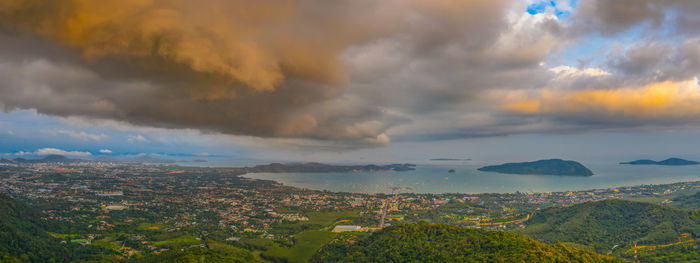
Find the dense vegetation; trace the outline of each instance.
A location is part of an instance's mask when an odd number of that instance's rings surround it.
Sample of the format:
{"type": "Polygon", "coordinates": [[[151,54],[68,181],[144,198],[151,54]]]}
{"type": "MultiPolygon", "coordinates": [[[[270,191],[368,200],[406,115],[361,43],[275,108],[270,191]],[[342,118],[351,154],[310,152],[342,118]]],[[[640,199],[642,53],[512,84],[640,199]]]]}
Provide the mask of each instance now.
{"type": "MultiPolygon", "coordinates": [[[[176,230],[158,219],[174,210],[154,206],[148,211],[106,211],[89,208],[96,205],[79,206],[64,199],[27,199],[29,206],[0,194],[0,262],[309,262],[375,262],[395,262],[412,261],[421,262],[466,261],[475,262],[603,262],[620,260],[588,251],[605,254],[612,250],[612,255],[630,259],[634,253],[633,241],[638,241],[639,258],[643,262],[697,262],[700,258],[698,234],[699,212],[651,204],[614,200],[586,203],[563,208],[547,208],[538,212],[528,221],[526,229],[516,230],[544,243],[510,232],[498,232],[427,223],[397,225],[372,234],[355,232],[338,234],[328,231],[336,224],[377,225],[376,218],[362,215],[360,210],[333,210],[309,211],[277,209],[276,213],[291,213],[299,211],[309,219],[305,221],[281,221],[265,232],[243,232],[233,237],[230,231],[219,229],[214,212],[200,209],[192,220],[199,224],[179,226],[176,230]],[[98,231],[93,225],[110,227],[98,231]]],[[[432,199],[444,202],[440,206],[407,214],[404,220],[411,222],[426,220],[454,225],[475,226],[474,215],[487,215],[491,218],[523,218],[529,215],[508,210],[494,202],[497,196],[482,195],[477,202],[463,202],[457,199],[432,199]]],[[[671,205],[697,206],[700,194],[672,199],[671,205]]],[[[51,181],[74,180],[80,175],[47,173],[39,178],[50,177],[51,181]]],[[[94,197],[101,203],[114,203],[118,197],[94,197]]],[[[509,230],[520,226],[514,225],[498,229],[509,230]]],[[[521,207],[534,212],[536,207],[521,207]]]]}
{"type": "MultiPolygon", "coordinates": [[[[637,241],[639,246],[655,246],[673,244],[682,241],[691,242],[679,244],[679,246],[692,245],[692,240],[700,235],[700,219],[697,211],[683,210],[654,204],[616,200],[606,200],[559,208],[548,208],[536,213],[527,223],[527,227],[523,230],[516,231],[538,240],[549,243],[558,242],[569,242],[579,244],[605,254],[615,246],[614,254],[627,257],[631,256],[633,252],[633,242],[637,241]]],[[[656,256],[662,257],[666,250],[670,251],[678,247],[669,246],[662,248],[654,248],[656,256]]]]}
{"type": "Polygon", "coordinates": [[[678,158],[671,158],[661,161],[656,161],[644,159],[643,160],[639,160],[628,162],[623,162],[619,164],[641,165],[655,165],[676,166],[692,165],[696,165],[700,164],[700,162],[687,160],[678,158]]]}
{"type": "Polygon", "coordinates": [[[68,244],[63,244],[57,239],[48,234],[43,228],[45,223],[41,219],[37,211],[3,194],[0,194],[0,262],[67,262],[73,260],[96,260],[100,257],[94,257],[90,255],[99,255],[103,253],[99,248],[91,247],[82,247],[78,245],[68,244]]]}
{"type": "Polygon", "coordinates": [[[619,259],[600,255],[561,244],[548,245],[514,233],[466,228],[441,224],[416,223],[392,226],[368,236],[360,237],[349,235],[342,235],[322,248],[311,260],[311,262],[619,262],[619,259]]]}
{"type": "Polygon", "coordinates": [[[697,241],[689,243],[664,248],[654,249],[640,249],[638,253],[639,253],[639,259],[643,262],[698,262],[698,259],[700,259],[700,241],[695,240],[697,241]]]}
{"type": "Polygon", "coordinates": [[[673,199],[671,201],[670,205],[678,208],[687,209],[700,209],[700,192],[696,192],[696,193],[692,195],[680,196],[673,199]]]}
{"type": "Polygon", "coordinates": [[[510,174],[527,174],[550,175],[586,176],[592,176],[593,172],[578,162],[558,159],[551,159],[549,160],[541,160],[532,162],[510,163],[499,165],[485,166],[477,170],[510,174]]]}
{"type": "Polygon", "coordinates": [[[256,260],[255,260],[251,254],[245,251],[236,251],[230,252],[224,251],[220,251],[213,249],[210,250],[201,248],[193,248],[185,250],[170,250],[158,255],[151,255],[134,260],[135,263],[156,263],[161,262],[184,263],[199,263],[203,262],[210,263],[232,263],[255,262],[261,262],[256,260]]]}
{"type": "MultiPolygon", "coordinates": [[[[136,262],[307,262],[316,250],[335,237],[336,233],[320,230],[342,218],[353,223],[357,218],[357,211],[320,211],[308,212],[309,221],[291,222],[280,224],[271,233],[291,235],[291,239],[285,242],[262,237],[258,235],[249,235],[238,241],[224,241],[230,235],[200,226],[208,232],[207,236],[200,241],[197,237],[201,232],[188,227],[173,232],[163,229],[161,225],[143,222],[134,224],[119,224],[129,218],[123,211],[113,211],[109,214],[116,224],[110,232],[98,235],[89,246],[70,243],[71,239],[94,233],[84,226],[94,222],[69,223],[44,219],[38,209],[49,209],[53,206],[69,206],[70,204],[57,200],[52,203],[37,202],[30,207],[21,202],[0,194],[0,262],[115,262],[119,261],[136,262]],[[128,257],[114,253],[122,246],[133,248],[149,249],[142,244],[140,239],[152,240],[151,244],[168,249],[158,253],[138,254],[128,257]],[[136,233],[143,238],[135,239],[131,238],[125,233],[136,233]]],[[[143,221],[140,215],[130,220],[143,221]]]]}

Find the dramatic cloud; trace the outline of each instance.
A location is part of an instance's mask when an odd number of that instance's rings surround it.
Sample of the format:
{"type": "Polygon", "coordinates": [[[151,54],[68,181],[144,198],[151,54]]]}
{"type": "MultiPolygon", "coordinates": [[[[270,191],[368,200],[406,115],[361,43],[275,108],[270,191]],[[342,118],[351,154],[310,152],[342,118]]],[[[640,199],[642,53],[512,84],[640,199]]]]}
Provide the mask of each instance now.
{"type": "MultiPolygon", "coordinates": [[[[360,19],[349,21],[340,16],[341,7],[353,7],[349,3],[336,6],[324,6],[323,2],[287,1],[266,2],[246,0],[225,1],[221,0],[190,1],[134,0],[81,1],[75,0],[44,1],[30,0],[3,0],[0,4],[1,22],[7,26],[35,33],[69,47],[76,48],[88,61],[109,57],[117,58],[144,59],[143,63],[173,71],[179,65],[185,66],[188,70],[235,83],[239,83],[255,90],[273,90],[288,77],[302,77],[331,82],[340,80],[335,55],[351,43],[362,40],[369,31],[360,19]],[[332,30],[344,30],[344,34],[330,34],[332,30]]],[[[206,96],[233,96],[232,91],[212,89],[206,96]]]]}
{"type": "MultiPolygon", "coordinates": [[[[0,5],[0,25],[5,28],[0,65],[3,93],[8,95],[0,99],[5,110],[34,108],[45,114],[121,120],[138,125],[178,128],[189,128],[234,134],[270,137],[307,138],[377,144],[388,143],[387,129],[406,120],[368,99],[365,92],[345,94],[344,90],[370,84],[378,90],[392,84],[359,79],[356,86],[348,67],[352,69],[354,61],[347,61],[345,54],[381,42],[394,43],[407,42],[411,45],[387,52],[403,56],[431,57],[433,53],[443,57],[465,49],[459,56],[474,63],[490,60],[490,55],[478,55],[482,51],[505,57],[510,46],[494,46],[506,24],[504,14],[510,6],[509,0],[488,1],[424,0],[398,1],[285,1],[279,2],[206,0],[201,2],[144,0],[116,1],[57,1],[1,0],[0,5]]],[[[543,53],[525,52],[518,59],[530,60],[543,53]]],[[[459,63],[456,58],[440,66],[459,63]]]]}
{"type": "MultiPolygon", "coordinates": [[[[533,1],[503,0],[343,0],[337,1],[303,0],[262,1],[258,0],[116,0],[94,1],[66,0],[0,0],[0,108],[5,111],[35,109],[38,113],[96,123],[115,121],[136,126],[195,130],[208,134],[223,134],[261,138],[272,144],[349,149],[386,145],[394,141],[477,137],[529,132],[561,131],[588,124],[615,123],[620,117],[640,124],[645,121],[681,124],[696,115],[692,107],[682,104],[695,101],[691,83],[700,73],[700,40],[696,39],[698,0],[578,1],[557,0],[535,15],[525,12],[533,1]],[[629,36],[635,40],[604,49],[595,64],[581,69],[573,65],[577,51],[567,50],[573,45],[585,45],[591,36],[614,38],[637,27],[643,36],[629,36]],[[665,96],[660,105],[653,96],[665,96]],[[571,15],[568,19],[560,16],[560,11],[571,15]]],[[[158,137],[133,131],[127,142],[166,142],[158,137]]],[[[99,141],[99,135],[62,133],[72,137],[99,141]]]]}
{"type": "Polygon", "coordinates": [[[554,14],[531,15],[524,12],[526,6],[519,3],[501,11],[500,18],[491,17],[476,23],[483,26],[436,40],[429,50],[408,39],[396,38],[386,39],[351,49],[345,56],[350,63],[352,84],[346,93],[366,99],[373,105],[383,105],[386,113],[405,120],[387,130],[387,135],[396,141],[483,136],[489,132],[478,125],[490,126],[499,121],[486,116],[492,102],[481,100],[482,93],[491,89],[508,88],[532,88],[544,86],[551,74],[541,64],[550,52],[557,50],[564,41],[559,41],[562,26],[554,14]],[[478,135],[467,131],[479,130],[478,135]]]}

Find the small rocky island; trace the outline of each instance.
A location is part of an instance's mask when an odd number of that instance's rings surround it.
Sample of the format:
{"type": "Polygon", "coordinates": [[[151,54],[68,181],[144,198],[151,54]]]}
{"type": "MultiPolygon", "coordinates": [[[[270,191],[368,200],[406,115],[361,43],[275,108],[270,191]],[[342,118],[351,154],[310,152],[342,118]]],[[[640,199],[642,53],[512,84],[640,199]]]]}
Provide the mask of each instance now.
{"type": "Polygon", "coordinates": [[[700,162],[687,160],[679,158],[671,158],[661,161],[656,161],[644,159],[628,162],[622,162],[619,164],[640,165],[654,165],[673,166],[677,166],[696,165],[700,164],[700,162]]]}
{"type": "Polygon", "coordinates": [[[499,165],[486,166],[478,169],[479,171],[505,173],[506,174],[521,174],[544,175],[576,176],[592,176],[593,172],[578,162],[558,159],[551,159],[547,160],[542,160],[530,162],[511,163],[507,163],[499,165]]]}
{"type": "Polygon", "coordinates": [[[293,163],[289,164],[275,163],[264,165],[259,165],[252,167],[245,168],[247,172],[254,173],[293,173],[297,172],[302,173],[316,173],[339,172],[363,172],[386,171],[410,171],[415,170],[415,164],[400,164],[378,165],[371,164],[369,165],[333,165],[311,162],[313,163],[293,163]]]}

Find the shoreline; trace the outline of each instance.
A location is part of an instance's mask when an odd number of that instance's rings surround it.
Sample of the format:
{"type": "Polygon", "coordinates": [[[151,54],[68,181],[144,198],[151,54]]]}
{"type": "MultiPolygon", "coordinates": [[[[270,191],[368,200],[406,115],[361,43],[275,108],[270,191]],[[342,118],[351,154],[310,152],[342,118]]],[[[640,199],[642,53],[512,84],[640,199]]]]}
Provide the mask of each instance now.
{"type": "MultiPolygon", "coordinates": [[[[663,187],[668,187],[676,185],[689,184],[694,184],[700,187],[700,175],[697,180],[691,181],[682,181],[669,183],[653,184],[642,184],[622,185],[618,185],[606,188],[590,188],[574,190],[552,191],[529,191],[525,192],[521,191],[509,192],[444,192],[440,193],[420,192],[415,192],[399,193],[399,195],[498,195],[527,194],[551,194],[574,193],[586,192],[607,191],[623,188],[663,187]]],[[[389,192],[375,192],[371,193],[365,192],[337,191],[326,189],[315,189],[290,185],[284,183],[273,179],[265,179],[249,177],[248,174],[265,174],[263,173],[244,173],[237,176],[252,180],[272,182],[273,183],[278,184],[284,187],[289,187],[304,190],[345,194],[385,195],[389,194],[389,192]]]]}

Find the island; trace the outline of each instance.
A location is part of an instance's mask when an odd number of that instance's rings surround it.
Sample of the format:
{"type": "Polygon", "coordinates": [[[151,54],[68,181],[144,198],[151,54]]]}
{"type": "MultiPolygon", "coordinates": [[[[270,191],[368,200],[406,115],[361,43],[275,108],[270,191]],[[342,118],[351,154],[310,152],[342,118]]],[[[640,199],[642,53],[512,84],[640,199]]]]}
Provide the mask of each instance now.
{"type": "Polygon", "coordinates": [[[548,160],[540,160],[531,162],[509,163],[498,165],[487,166],[477,169],[480,171],[491,172],[495,172],[507,174],[522,174],[545,175],[576,176],[592,176],[593,172],[581,164],[575,161],[556,159],[550,159],[548,160]]]}
{"type": "Polygon", "coordinates": [[[622,162],[619,164],[640,165],[654,165],[673,166],[677,166],[696,165],[700,164],[700,162],[687,160],[679,158],[671,158],[661,161],[656,161],[645,159],[628,162],[622,162]]]}
{"type": "Polygon", "coordinates": [[[415,164],[400,164],[378,165],[371,164],[367,165],[332,165],[312,162],[310,163],[293,163],[289,164],[275,163],[264,165],[259,165],[252,167],[245,167],[246,171],[250,173],[293,173],[297,172],[304,173],[316,173],[339,172],[364,172],[387,171],[410,171],[415,170],[415,164]]]}

